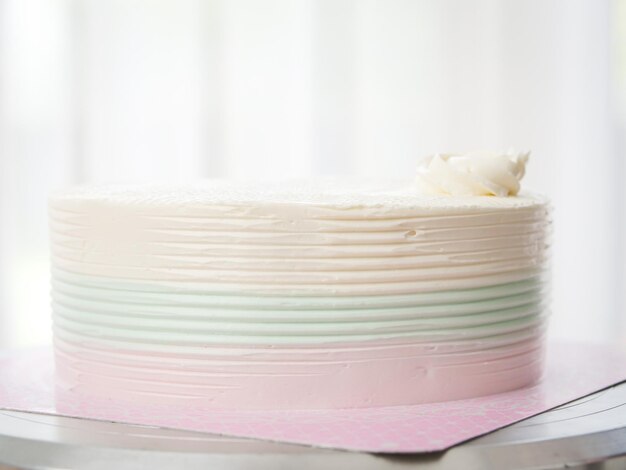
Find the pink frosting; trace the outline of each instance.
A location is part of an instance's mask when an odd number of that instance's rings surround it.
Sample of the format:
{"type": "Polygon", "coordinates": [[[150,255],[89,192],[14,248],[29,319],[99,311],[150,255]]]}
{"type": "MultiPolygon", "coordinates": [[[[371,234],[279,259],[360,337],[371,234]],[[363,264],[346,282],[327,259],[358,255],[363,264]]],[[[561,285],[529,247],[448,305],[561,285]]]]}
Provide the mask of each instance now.
{"type": "Polygon", "coordinates": [[[480,340],[470,343],[411,344],[399,340],[337,345],[249,347],[209,346],[203,355],[179,353],[150,353],[133,350],[108,350],[95,345],[77,344],[56,338],[56,362],[59,391],[94,394],[108,399],[134,403],[152,403],[220,409],[300,409],[369,407],[401,405],[460,399],[508,391],[534,383],[540,378],[543,364],[543,336],[539,330],[519,335],[519,340],[484,344],[480,340]]]}

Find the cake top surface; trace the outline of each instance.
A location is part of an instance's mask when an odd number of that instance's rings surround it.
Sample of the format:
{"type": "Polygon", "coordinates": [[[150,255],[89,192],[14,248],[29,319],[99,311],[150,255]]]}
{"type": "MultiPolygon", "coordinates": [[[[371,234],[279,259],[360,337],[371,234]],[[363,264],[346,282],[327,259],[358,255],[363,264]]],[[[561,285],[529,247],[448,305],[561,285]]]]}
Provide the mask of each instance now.
{"type": "Polygon", "coordinates": [[[264,205],[297,204],[328,207],[369,207],[392,206],[402,208],[505,208],[528,207],[546,204],[546,198],[536,193],[522,192],[518,195],[509,197],[432,195],[422,193],[414,181],[348,178],[317,178],[307,179],[249,181],[218,179],[210,179],[181,184],[99,184],[78,186],[55,192],[51,196],[51,201],[97,202],[102,204],[159,206],[166,205],[264,205]]]}

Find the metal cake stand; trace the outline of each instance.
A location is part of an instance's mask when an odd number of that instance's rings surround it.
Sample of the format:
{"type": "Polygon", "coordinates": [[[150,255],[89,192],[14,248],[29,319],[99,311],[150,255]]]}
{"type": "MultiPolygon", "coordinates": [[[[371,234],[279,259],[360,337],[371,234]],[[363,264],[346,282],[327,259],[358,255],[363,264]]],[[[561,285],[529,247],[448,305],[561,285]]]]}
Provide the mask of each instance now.
{"type": "Polygon", "coordinates": [[[147,469],[154,470],[178,468],[190,470],[203,469],[348,469],[467,469],[593,468],[626,469],[626,383],[624,383],[473,440],[444,452],[414,455],[381,455],[321,449],[309,447],[180,431],[20,412],[0,411],[0,469],[28,468],[45,469],[147,469]]]}

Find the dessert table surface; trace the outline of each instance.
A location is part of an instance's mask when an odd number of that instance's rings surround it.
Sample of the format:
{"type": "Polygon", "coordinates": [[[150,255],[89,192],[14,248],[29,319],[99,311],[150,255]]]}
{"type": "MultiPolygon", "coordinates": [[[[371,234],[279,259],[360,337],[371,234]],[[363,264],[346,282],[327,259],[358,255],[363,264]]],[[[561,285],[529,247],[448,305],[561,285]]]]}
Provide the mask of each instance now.
{"type": "Polygon", "coordinates": [[[278,468],[319,469],[425,469],[576,468],[626,468],[626,382],[452,448],[445,452],[412,455],[374,454],[340,451],[150,427],[0,410],[0,469],[28,468],[47,469],[160,469],[181,468],[190,469],[273,469],[278,468]]]}
{"type": "Polygon", "coordinates": [[[327,470],[353,468],[367,469],[465,469],[594,468],[626,468],[626,383],[618,385],[441,452],[415,455],[371,454],[342,451],[150,427],[0,410],[0,470],[19,468],[56,469],[160,469],[183,468],[190,470],[203,469],[323,469],[327,470]]]}

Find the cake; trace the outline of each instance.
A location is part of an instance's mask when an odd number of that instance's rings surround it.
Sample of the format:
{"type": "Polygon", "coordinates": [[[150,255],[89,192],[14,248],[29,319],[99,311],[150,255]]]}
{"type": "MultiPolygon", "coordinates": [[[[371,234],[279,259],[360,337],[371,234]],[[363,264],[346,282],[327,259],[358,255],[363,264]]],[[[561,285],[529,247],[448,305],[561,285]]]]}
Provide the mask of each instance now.
{"type": "Polygon", "coordinates": [[[57,192],[50,197],[53,315],[57,386],[60,391],[101,397],[126,403],[160,403],[216,409],[319,409],[390,406],[460,399],[507,391],[535,383],[542,375],[546,325],[545,280],[549,208],[545,197],[518,191],[525,158],[493,157],[493,162],[508,162],[504,165],[482,164],[483,157],[459,158],[441,156],[424,162],[418,180],[329,179],[273,182],[204,181],[185,185],[92,185],[57,192]]]}

